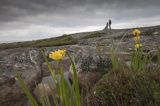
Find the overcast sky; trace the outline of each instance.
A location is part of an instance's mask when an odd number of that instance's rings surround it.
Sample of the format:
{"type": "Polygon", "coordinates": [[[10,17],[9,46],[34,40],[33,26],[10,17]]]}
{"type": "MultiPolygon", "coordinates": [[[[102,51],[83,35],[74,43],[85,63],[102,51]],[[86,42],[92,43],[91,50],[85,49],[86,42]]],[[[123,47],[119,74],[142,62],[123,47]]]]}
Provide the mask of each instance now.
{"type": "Polygon", "coordinates": [[[29,40],[39,39],[57,36],[59,36],[63,34],[79,32],[99,30],[104,28],[106,23],[108,19],[112,19],[113,24],[113,28],[120,28],[137,27],[141,26],[160,25],[160,0],[0,0],[0,42],[12,41],[29,40]]]}

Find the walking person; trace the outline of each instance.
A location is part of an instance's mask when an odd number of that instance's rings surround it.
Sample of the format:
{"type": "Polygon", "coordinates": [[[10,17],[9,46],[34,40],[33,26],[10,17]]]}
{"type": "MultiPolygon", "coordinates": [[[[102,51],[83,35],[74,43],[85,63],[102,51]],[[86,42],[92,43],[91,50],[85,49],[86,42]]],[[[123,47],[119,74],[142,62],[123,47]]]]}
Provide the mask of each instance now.
{"type": "Polygon", "coordinates": [[[109,26],[108,22],[107,22],[105,27],[104,30],[108,30],[108,26],[109,26]]]}
{"type": "Polygon", "coordinates": [[[111,19],[109,19],[109,28],[111,31],[111,25],[112,23],[111,19]]]}
{"type": "Polygon", "coordinates": [[[106,28],[107,30],[108,28],[108,23],[107,21],[106,28]]]}

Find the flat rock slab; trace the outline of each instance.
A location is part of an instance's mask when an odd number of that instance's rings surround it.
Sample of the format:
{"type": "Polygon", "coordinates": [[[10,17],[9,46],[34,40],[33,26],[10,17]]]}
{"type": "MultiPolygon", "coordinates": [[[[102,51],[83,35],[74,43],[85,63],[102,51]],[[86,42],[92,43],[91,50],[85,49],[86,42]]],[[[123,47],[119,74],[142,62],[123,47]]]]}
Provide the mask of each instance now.
{"type": "Polygon", "coordinates": [[[19,87],[18,81],[15,80],[15,72],[18,72],[24,80],[29,88],[32,90],[34,89],[35,83],[37,83],[41,80],[42,76],[41,69],[41,63],[42,59],[41,54],[38,49],[31,49],[25,48],[27,49],[15,49],[5,50],[0,52],[0,90],[0,105],[6,106],[10,106],[14,104],[14,105],[19,106],[23,104],[24,94],[20,88],[19,87]]]}

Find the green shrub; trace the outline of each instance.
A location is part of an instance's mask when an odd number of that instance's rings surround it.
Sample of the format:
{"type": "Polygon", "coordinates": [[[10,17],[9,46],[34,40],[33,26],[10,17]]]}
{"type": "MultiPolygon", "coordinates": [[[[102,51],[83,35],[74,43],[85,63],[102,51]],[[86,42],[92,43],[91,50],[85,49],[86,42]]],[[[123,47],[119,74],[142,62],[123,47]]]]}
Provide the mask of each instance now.
{"type": "Polygon", "coordinates": [[[93,105],[100,106],[157,106],[159,103],[160,105],[160,86],[159,79],[160,74],[159,70],[157,71],[151,72],[153,71],[147,72],[137,72],[129,70],[121,70],[117,71],[113,71],[105,75],[95,86],[93,90],[91,95],[89,97],[89,104],[95,106],[93,105]]]}

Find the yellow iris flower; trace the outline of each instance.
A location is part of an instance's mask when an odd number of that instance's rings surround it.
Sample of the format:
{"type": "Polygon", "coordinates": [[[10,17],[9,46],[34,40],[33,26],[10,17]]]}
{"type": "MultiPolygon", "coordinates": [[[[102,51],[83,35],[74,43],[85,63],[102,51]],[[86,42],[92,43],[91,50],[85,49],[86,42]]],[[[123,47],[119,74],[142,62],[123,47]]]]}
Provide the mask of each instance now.
{"type": "Polygon", "coordinates": [[[136,36],[135,38],[134,36],[134,39],[136,43],[140,41],[140,36],[136,36]]]}
{"type": "Polygon", "coordinates": [[[133,31],[133,35],[138,36],[140,35],[141,31],[138,29],[134,29],[133,31]]]}
{"type": "Polygon", "coordinates": [[[135,49],[138,49],[142,47],[142,44],[135,44],[135,49]]]}
{"type": "Polygon", "coordinates": [[[49,54],[49,58],[56,60],[60,60],[65,57],[66,53],[66,50],[59,50],[57,51],[52,52],[49,54]]]}

